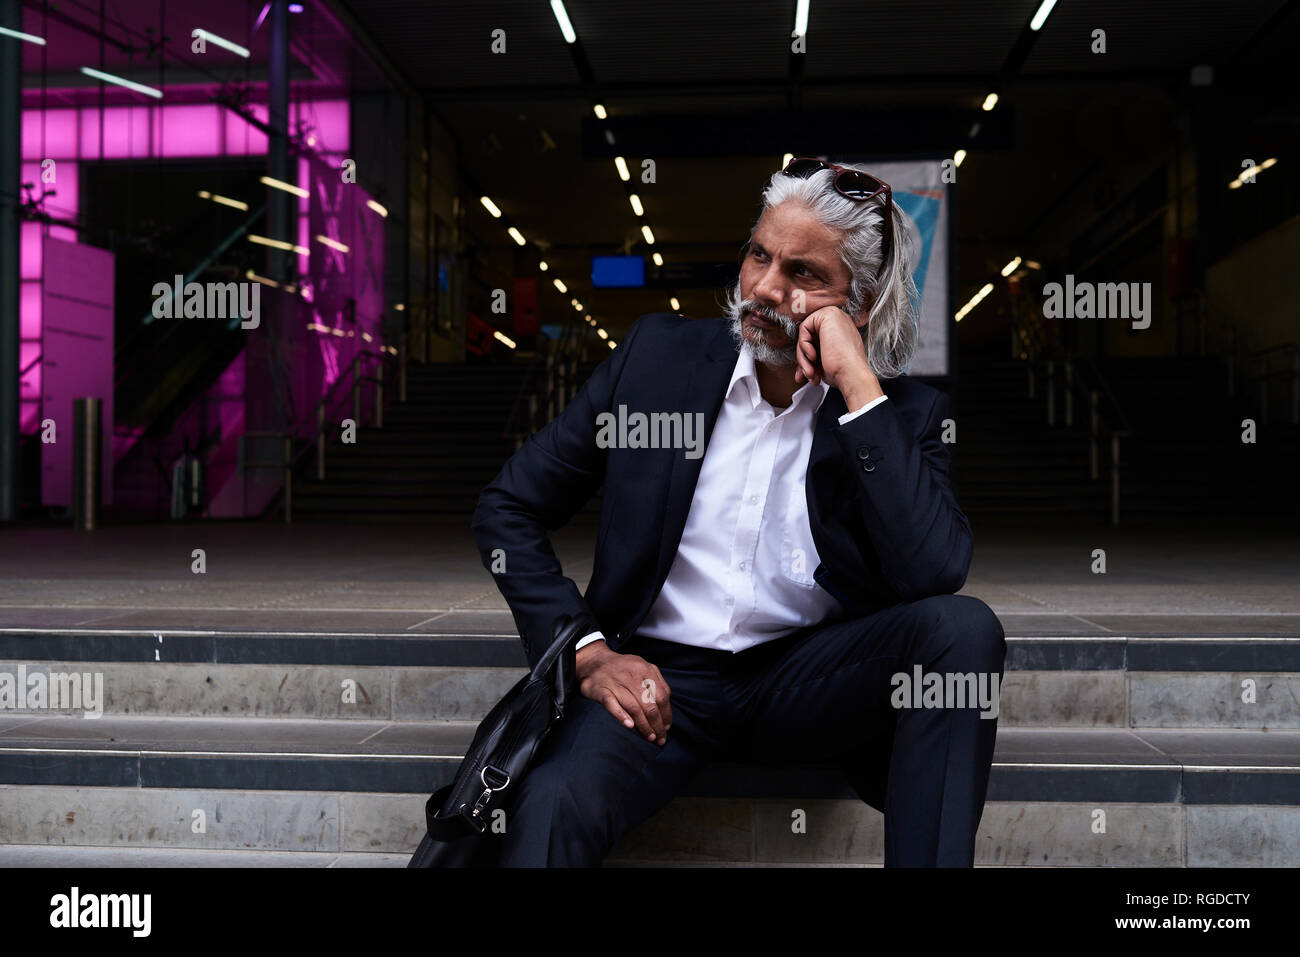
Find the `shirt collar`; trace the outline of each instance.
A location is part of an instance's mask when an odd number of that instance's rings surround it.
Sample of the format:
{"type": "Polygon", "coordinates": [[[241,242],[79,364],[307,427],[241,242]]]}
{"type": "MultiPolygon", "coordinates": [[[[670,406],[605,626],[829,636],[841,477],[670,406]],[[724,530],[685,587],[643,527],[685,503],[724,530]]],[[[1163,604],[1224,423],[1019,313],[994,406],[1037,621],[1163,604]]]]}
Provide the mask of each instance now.
{"type": "MultiPolygon", "coordinates": [[[[729,398],[737,387],[737,383],[744,382],[746,393],[751,409],[757,409],[762,399],[759,383],[757,379],[755,361],[748,343],[742,343],[738,358],[726,391],[724,398],[729,398]]],[[[814,400],[813,411],[819,409],[830,387],[824,379],[815,388],[809,383],[804,383],[792,396],[791,407],[797,406],[804,402],[814,400]]]]}

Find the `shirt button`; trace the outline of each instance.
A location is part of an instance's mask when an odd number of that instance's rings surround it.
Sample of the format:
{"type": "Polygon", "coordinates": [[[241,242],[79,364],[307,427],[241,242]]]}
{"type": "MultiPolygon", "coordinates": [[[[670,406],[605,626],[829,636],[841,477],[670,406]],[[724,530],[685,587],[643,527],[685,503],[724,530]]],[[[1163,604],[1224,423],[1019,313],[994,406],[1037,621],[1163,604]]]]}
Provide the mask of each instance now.
{"type": "Polygon", "coordinates": [[[740,562],[738,566],[739,570],[744,571],[746,568],[746,563],[742,561],[743,562],[740,562]]]}
{"type": "Polygon", "coordinates": [[[750,505],[756,505],[758,502],[758,496],[751,496],[750,501],[750,505]]]}

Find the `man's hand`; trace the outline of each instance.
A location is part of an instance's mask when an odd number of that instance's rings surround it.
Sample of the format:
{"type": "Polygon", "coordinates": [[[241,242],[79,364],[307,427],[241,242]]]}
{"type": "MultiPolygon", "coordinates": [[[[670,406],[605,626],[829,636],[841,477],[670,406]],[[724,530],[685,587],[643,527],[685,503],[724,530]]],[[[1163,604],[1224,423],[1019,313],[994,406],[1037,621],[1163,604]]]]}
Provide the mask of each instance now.
{"type": "Polygon", "coordinates": [[[796,351],[797,364],[796,383],[806,382],[819,383],[822,379],[842,393],[850,412],[884,394],[874,373],[868,363],[860,328],[867,320],[864,312],[857,323],[838,307],[828,306],[814,311],[800,323],[796,351]]]}
{"type": "Polygon", "coordinates": [[[576,668],[580,691],[584,696],[602,703],[610,713],[630,729],[634,728],[647,739],[662,746],[672,722],[669,687],[657,667],[639,656],[613,652],[602,639],[589,643],[576,653],[576,668]]]}

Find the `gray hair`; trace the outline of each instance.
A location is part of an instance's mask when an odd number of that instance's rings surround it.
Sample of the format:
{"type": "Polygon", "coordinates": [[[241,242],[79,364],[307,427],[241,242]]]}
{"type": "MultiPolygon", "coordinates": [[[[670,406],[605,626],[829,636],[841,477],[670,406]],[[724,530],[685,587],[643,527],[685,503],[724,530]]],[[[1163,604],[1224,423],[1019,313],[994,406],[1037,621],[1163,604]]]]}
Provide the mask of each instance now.
{"type": "MultiPolygon", "coordinates": [[[[913,220],[893,202],[893,239],[889,260],[881,270],[884,196],[863,203],[840,195],[832,186],[833,169],[822,169],[803,179],[775,172],[763,192],[763,211],[793,200],[811,212],[819,222],[843,235],[837,251],[851,273],[849,292],[843,310],[855,319],[866,303],[870,304],[867,323],[861,330],[869,365],[879,378],[893,378],[906,374],[917,345],[920,296],[912,277],[917,261],[917,231],[913,220]]],[[[862,165],[842,164],[845,168],[868,172],[862,165]]],[[[750,230],[751,242],[758,220],[750,230]]]]}

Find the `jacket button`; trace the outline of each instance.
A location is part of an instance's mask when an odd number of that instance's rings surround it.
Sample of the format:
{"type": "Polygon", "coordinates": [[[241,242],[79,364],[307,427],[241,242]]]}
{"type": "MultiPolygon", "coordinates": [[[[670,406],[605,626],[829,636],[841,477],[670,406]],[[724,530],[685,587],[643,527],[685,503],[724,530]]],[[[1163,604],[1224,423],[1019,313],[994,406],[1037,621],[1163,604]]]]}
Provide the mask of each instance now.
{"type": "Polygon", "coordinates": [[[857,447],[857,458],[864,460],[870,458],[870,447],[866,445],[857,447]]]}
{"type": "Polygon", "coordinates": [[[867,472],[871,472],[875,470],[875,464],[869,460],[862,462],[862,467],[863,471],[867,472]]]}

